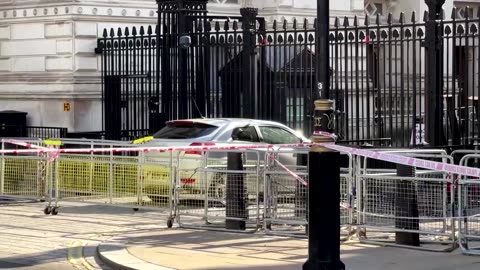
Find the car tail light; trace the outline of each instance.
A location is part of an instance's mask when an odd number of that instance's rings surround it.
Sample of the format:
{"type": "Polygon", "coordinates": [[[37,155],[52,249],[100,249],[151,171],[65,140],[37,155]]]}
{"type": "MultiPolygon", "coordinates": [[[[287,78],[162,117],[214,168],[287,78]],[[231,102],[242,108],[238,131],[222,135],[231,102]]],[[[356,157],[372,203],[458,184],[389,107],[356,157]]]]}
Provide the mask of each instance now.
{"type": "Polygon", "coordinates": [[[181,178],[180,180],[182,184],[191,184],[195,183],[196,179],[192,178],[181,178]]]}
{"type": "MultiPolygon", "coordinates": [[[[210,142],[194,142],[189,146],[214,146],[215,144],[216,143],[210,142]]],[[[194,150],[190,151],[185,151],[185,154],[196,155],[202,155],[202,151],[194,150]]]]}

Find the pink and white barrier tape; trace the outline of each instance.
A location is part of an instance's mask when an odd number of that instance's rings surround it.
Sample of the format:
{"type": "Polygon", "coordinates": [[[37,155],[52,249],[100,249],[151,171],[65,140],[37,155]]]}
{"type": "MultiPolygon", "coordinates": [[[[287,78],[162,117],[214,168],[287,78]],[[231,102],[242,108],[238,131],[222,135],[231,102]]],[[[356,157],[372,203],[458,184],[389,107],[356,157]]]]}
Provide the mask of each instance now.
{"type": "Polygon", "coordinates": [[[266,149],[271,149],[275,147],[292,148],[306,148],[312,146],[312,144],[296,144],[274,145],[252,145],[230,144],[228,145],[204,146],[167,147],[131,147],[109,148],[90,148],[68,149],[52,149],[48,148],[34,149],[6,150],[0,150],[0,154],[21,154],[44,153],[50,152],[67,153],[107,153],[112,152],[116,153],[125,152],[161,152],[184,151],[209,151],[232,150],[266,149]]]}
{"type": "MultiPolygon", "coordinates": [[[[134,147],[112,148],[98,148],[62,149],[49,148],[34,146],[37,148],[14,150],[0,150],[0,154],[27,154],[50,153],[55,153],[53,156],[64,153],[107,153],[112,152],[116,153],[125,152],[160,152],[183,151],[208,151],[231,150],[268,149],[277,148],[305,148],[315,146],[322,146],[329,149],[341,152],[394,163],[421,168],[449,173],[474,177],[480,177],[480,169],[443,163],[404,156],[396,154],[391,154],[362,149],[353,148],[337,145],[330,143],[324,143],[320,144],[295,144],[273,145],[227,145],[205,146],[168,147],[134,147]]],[[[27,146],[33,147],[32,144],[21,143],[27,146]]]]}
{"type": "Polygon", "coordinates": [[[324,147],[337,151],[379,160],[410,166],[426,169],[467,176],[476,177],[480,177],[480,169],[444,163],[432,161],[395,154],[383,153],[369,150],[352,148],[338,145],[329,144],[325,144],[324,147]]]}
{"type": "Polygon", "coordinates": [[[308,184],[303,178],[296,174],[287,167],[281,163],[281,162],[276,159],[275,160],[276,164],[281,167],[281,168],[292,176],[298,181],[308,188],[308,184]]]}
{"type": "Polygon", "coordinates": [[[13,144],[15,145],[22,146],[27,148],[36,149],[46,149],[48,148],[44,147],[29,143],[13,139],[2,139],[1,141],[5,143],[13,144]]]}

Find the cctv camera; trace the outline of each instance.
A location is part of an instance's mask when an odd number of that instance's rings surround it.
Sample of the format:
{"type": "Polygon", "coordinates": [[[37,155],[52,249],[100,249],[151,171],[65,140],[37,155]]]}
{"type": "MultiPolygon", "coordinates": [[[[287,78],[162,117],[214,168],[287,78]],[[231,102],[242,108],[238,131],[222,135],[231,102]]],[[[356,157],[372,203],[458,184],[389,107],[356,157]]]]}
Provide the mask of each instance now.
{"type": "Polygon", "coordinates": [[[179,41],[179,43],[180,47],[185,49],[189,47],[190,47],[191,43],[191,38],[192,37],[184,35],[186,36],[180,36],[179,41]]]}

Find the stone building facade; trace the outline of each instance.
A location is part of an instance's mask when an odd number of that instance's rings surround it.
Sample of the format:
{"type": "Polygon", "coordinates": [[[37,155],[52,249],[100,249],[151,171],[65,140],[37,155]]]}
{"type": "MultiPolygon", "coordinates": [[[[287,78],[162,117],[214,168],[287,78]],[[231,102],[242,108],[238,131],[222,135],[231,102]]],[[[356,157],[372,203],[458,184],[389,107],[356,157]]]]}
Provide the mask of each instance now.
{"type": "MultiPolygon", "coordinates": [[[[156,21],[156,0],[0,0],[0,110],[15,110],[28,112],[28,126],[42,126],[65,127],[71,132],[102,130],[102,112],[100,64],[99,56],[95,54],[97,39],[105,28],[147,25],[154,25],[156,21]]],[[[267,21],[300,19],[307,18],[312,22],[316,15],[316,0],[210,0],[208,6],[209,14],[237,16],[242,5],[247,2],[259,9],[259,16],[265,17],[267,21]]],[[[417,10],[422,13],[426,8],[423,0],[330,0],[331,16],[351,17],[355,15],[363,17],[365,12],[370,14],[391,12],[397,16],[401,10],[406,13],[417,10]]],[[[446,11],[456,4],[479,2],[478,0],[460,1],[446,0],[446,11]]]]}

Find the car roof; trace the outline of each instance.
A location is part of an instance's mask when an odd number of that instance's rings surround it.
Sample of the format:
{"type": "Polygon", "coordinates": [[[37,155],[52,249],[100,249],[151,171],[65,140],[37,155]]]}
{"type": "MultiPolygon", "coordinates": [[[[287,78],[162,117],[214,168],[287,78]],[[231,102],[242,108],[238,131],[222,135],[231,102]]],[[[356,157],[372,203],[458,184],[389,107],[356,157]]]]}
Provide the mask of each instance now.
{"type": "Polygon", "coordinates": [[[237,123],[253,124],[260,125],[258,124],[269,125],[273,125],[277,126],[280,125],[284,126],[284,125],[278,122],[269,121],[265,120],[250,119],[244,118],[196,118],[192,119],[189,119],[173,120],[169,122],[182,121],[189,121],[213,125],[225,125],[225,124],[234,122],[237,123]]]}

